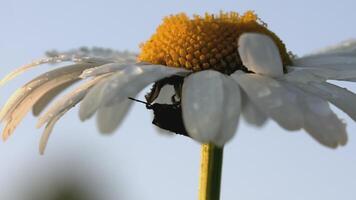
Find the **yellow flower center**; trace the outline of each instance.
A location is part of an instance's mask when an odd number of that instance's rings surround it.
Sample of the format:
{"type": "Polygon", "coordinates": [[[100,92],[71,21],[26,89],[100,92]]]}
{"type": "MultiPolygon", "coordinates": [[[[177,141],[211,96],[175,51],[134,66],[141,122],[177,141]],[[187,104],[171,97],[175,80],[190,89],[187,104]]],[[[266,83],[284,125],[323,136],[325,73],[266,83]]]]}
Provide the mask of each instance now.
{"type": "Polygon", "coordinates": [[[221,11],[219,15],[215,15],[206,13],[204,17],[195,15],[192,19],[183,13],[164,18],[163,22],[149,40],[141,45],[141,52],[137,60],[141,61],[175,67],[185,68],[190,70],[197,71],[208,69],[212,69],[229,74],[238,69],[244,69],[241,62],[237,49],[237,42],[239,37],[242,33],[251,32],[263,33],[271,37],[278,46],[284,66],[288,65],[291,61],[284,45],[278,37],[266,27],[252,11],[248,11],[243,15],[233,12],[226,13],[221,11]]]}

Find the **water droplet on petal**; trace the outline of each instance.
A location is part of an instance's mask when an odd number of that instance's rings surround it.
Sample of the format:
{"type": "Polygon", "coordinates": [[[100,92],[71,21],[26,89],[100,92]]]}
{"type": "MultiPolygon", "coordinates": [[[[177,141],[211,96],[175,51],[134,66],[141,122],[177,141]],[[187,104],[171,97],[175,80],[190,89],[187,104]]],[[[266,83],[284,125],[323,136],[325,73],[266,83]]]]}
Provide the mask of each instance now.
{"type": "Polygon", "coordinates": [[[265,88],[265,89],[258,92],[257,96],[260,98],[265,97],[271,94],[271,91],[267,88],[265,88]]]}

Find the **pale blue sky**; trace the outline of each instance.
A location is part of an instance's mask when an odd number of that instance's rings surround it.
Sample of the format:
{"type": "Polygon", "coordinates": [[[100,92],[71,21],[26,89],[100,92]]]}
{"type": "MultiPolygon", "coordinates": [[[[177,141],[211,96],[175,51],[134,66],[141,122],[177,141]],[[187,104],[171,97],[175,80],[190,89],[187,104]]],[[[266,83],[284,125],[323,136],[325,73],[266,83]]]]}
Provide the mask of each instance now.
{"type": "MultiPolygon", "coordinates": [[[[352,0],[326,1],[276,1],[227,1],[163,1],[116,1],[112,0],[90,1],[79,1],[0,0],[0,67],[1,77],[16,67],[42,55],[45,50],[52,49],[65,50],[81,46],[100,46],[123,50],[138,51],[138,44],[148,39],[165,15],[183,12],[201,14],[205,12],[232,11],[244,12],[248,9],[253,9],[286,44],[288,49],[300,55],[343,40],[356,37],[355,12],[356,3],[352,0]]],[[[66,116],[58,123],[50,140],[45,156],[38,156],[37,147],[41,131],[35,129],[35,119],[29,115],[6,144],[0,144],[0,199],[5,199],[11,193],[21,193],[21,189],[14,187],[19,180],[34,178],[26,175],[44,168],[63,164],[64,160],[57,157],[76,155],[83,157],[82,161],[96,167],[99,173],[111,174],[111,180],[121,184],[109,184],[105,186],[112,199],[124,189],[129,189],[125,193],[128,199],[147,200],[168,199],[172,200],[189,199],[197,199],[198,177],[200,148],[198,144],[183,137],[159,136],[151,124],[151,114],[141,105],[135,105],[120,129],[113,136],[105,137],[97,133],[94,120],[84,123],[80,123],[75,109],[66,116]]],[[[290,133],[280,128],[273,122],[261,129],[252,128],[242,121],[235,139],[226,146],[223,176],[222,200],[242,199],[247,200],[267,199],[312,200],[318,199],[329,200],[339,199],[352,200],[356,198],[356,150],[355,123],[345,115],[337,111],[348,124],[349,144],[334,151],[321,146],[302,131],[290,133]]],[[[22,83],[42,70],[35,70],[0,89],[1,93],[0,101],[1,105],[12,91],[22,83]]],[[[341,85],[356,90],[355,84],[340,83],[341,85]]],[[[38,181],[47,177],[38,174],[38,181]]]]}

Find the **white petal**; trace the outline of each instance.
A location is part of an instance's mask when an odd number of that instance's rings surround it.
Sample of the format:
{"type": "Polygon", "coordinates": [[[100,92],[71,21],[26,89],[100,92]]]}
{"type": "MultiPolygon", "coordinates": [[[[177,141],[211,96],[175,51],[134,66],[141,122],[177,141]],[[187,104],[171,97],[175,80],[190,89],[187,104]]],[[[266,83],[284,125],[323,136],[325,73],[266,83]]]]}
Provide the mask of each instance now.
{"type": "Polygon", "coordinates": [[[265,35],[256,33],[245,33],[240,36],[238,43],[238,51],[241,58],[243,64],[250,70],[258,74],[267,75],[271,77],[278,77],[283,75],[283,67],[281,57],[278,48],[274,42],[271,38],[265,35]]]}
{"type": "Polygon", "coordinates": [[[214,142],[217,146],[222,146],[233,138],[236,132],[239,120],[239,117],[241,113],[241,94],[240,89],[234,80],[229,79],[224,79],[224,103],[222,115],[222,125],[220,133],[215,137],[214,142]]]}
{"type": "Polygon", "coordinates": [[[189,73],[189,71],[183,69],[167,67],[158,65],[146,65],[140,66],[130,67],[116,73],[110,79],[105,89],[105,93],[103,101],[103,105],[108,105],[118,103],[125,100],[129,97],[134,97],[143,89],[149,84],[164,78],[174,75],[183,75],[189,73]]]}
{"type": "Polygon", "coordinates": [[[183,69],[173,68],[157,65],[146,65],[142,66],[135,66],[126,68],[120,71],[115,73],[109,77],[103,82],[98,84],[90,90],[84,99],[80,107],[80,116],[81,120],[87,119],[93,115],[99,107],[105,106],[109,106],[120,103],[125,100],[129,97],[134,97],[145,87],[149,84],[156,81],[161,79],[167,77],[174,75],[182,75],[188,73],[189,71],[183,69]]]}
{"type": "Polygon", "coordinates": [[[241,98],[239,88],[237,84],[226,76],[216,71],[207,70],[189,75],[184,81],[182,92],[182,112],[184,124],[190,136],[200,142],[205,143],[211,142],[217,145],[221,146],[234,136],[238,122],[241,104],[241,98]]]}
{"type": "Polygon", "coordinates": [[[33,68],[43,64],[51,64],[55,63],[68,61],[72,61],[73,58],[71,56],[67,56],[61,55],[63,56],[57,56],[44,58],[36,60],[28,64],[22,66],[10,73],[1,80],[0,81],[0,86],[4,85],[7,82],[18,76],[23,73],[33,68]]]}
{"type": "Polygon", "coordinates": [[[335,46],[327,48],[316,53],[299,58],[294,60],[293,63],[296,66],[306,68],[312,68],[311,72],[326,78],[328,79],[341,80],[356,81],[356,40],[344,42],[335,46]]]}
{"type": "Polygon", "coordinates": [[[285,88],[281,82],[267,77],[255,74],[247,74],[239,72],[235,72],[232,76],[239,84],[256,106],[262,111],[277,122],[279,125],[288,130],[297,130],[302,128],[303,122],[303,118],[302,114],[299,109],[299,106],[297,100],[296,95],[285,88]]]}
{"type": "Polygon", "coordinates": [[[283,79],[288,81],[289,82],[302,83],[307,84],[310,82],[324,82],[328,80],[329,79],[325,77],[320,75],[320,74],[316,72],[320,71],[324,71],[321,69],[315,69],[318,71],[312,71],[311,68],[306,68],[294,67],[288,66],[287,69],[288,69],[288,73],[281,77],[279,77],[279,79],[283,79]]]}
{"type": "Polygon", "coordinates": [[[326,79],[337,80],[356,81],[356,54],[354,57],[326,55],[322,55],[317,57],[310,57],[302,58],[295,60],[293,64],[296,65],[292,68],[298,68],[326,79]]]}
{"type": "Polygon", "coordinates": [[[6,140],[11,134],[19,123],[29,111],[32,107],[43,95],[62,84],[76,80],[80,74],[87,66],[83,64],[80,64],[65,68],[61,68],[47,73],[35,79],[16,92],[14,94],[6,104],[0,114],[2,120],[6,122],[5,127],[3,131],[3,139],[6,140]]]}
{"type": "Polygon", "coordinates": [[[332,55],[351,56],[356,56],[356,41],[355,39],[351,39],[351,40],[344,41],[338,44],[331,46],[318,50],[311,54],[304,57],[310,57],[314,56],[316,57],[322,55],[332,55]]]}
{"type": "Polygon", "coordinates": [[[264,125],[267,120],[267,116],[250,100],[245,92],[242,92],[242,115],[246,121],[248,123],[259,127],[264,125]]]}
{"type": "Polygon", "coordinates": [[[98,77],[98,78],[91,80],[77,88],[77,89],[59,101],[53,106],[40,118],[37,126],[39,127],[43,125],[41,124],[47,123],[46,127],[42,135],[39,148],[40,154],[44,154],[45,148],[46,148],[49,137],[53,130],[54,126],[60,118],[79,102],[84,96],[89,87],[90,87],[94,84],[99,81],[102,77],[98,77]]]}
{"type": "Polygon", "coordinates": [[[311,93],[330,102],[346,113],[355,121],[356,121],[356,94],[353,93],[344,88],[328,83],[324,82],[325,83],[309,83],[308,85],[302,84],[297,85],[302,88],[302,89],[311,93]]]}
{"type": "Polygon", "coordinates": [[[58,51],[47,52],[47,57],[36,60],[28,64],[22,66],[12,72],[3,78],[0,82],[0,86],[11,80],[21,74],[33,68],[43,64],[51,64],[69,61],[71,62],[91,64],[104,64],[112,62],[135,63],[137,55],[129,52],[124,52],[114,51],[114,50],[95,47],[93,48],[87,48],[83,47],[83,48],[72,50],[65,52],[56,52],[58,51]]]}
{"type": "Polygon", "coordinates": [[[62,114],[58,115],[54,118],[49,121],[41,137],[39,148],[39,151],[41,155],[43,155],[45,151],[48,141],[49,138],[53,130],[54,126],[59,119],[64,115],[64,113],[60,113],[62,114]]]}
{"type": "Polygon", "coordinates": [[[305,73],[313,76],[317,78],[314,80],[317,81],[321,82],[327,80],[335,80],[352,81],[356,82],[356,70],[355,66],[338,66],[318,67],[300,67],[292,66],[289,71],[294,72],[292,71],[297,71],[305,73]]]}
{"type": "Polygon", "coordinates": [[[76,79],[75,81],[69,82],[59,86],[53,89],[42,96],[34,105],[32,109],[32,112],[34,116],[38,116],[49,104],[53,99],[66,89],[78,81],[76,79]]]}
{"type": "Polygon", "coordinates": [[[102,133],[112,133],[118,128],[126,114],[131,106],[132,101],[128,99],[127,99],[123,101],[123,102],[115,104],[111,106],[104,106],[98,109],[97,122],[99,130],[102,133]]]}
{"type": "Polygon", "coordinates": [[[310,67],[321,67],[337,69],[355,69],[356,67],[356,57],[347,56],[331,55],[319,55],[321,56],[305,57],[300,58],[294,60],[293,65],[297,66],[310,67]]]}
{"type": "Polygon", "coordinates": [[[305,125],[304,129],[313,137],[320,142],[320,143],[330,147],[335,147],[339,144],[340,145],[345,145],[347,141],[346,125],[340,121],[337,117],[331,110],[327,102],[318,100],[314,100],[308,99],[307,102],[308,108],[310,112],[305,116],[305,125]]]}
{"type": "Polygon", "coordinates": [[[109,73],[117,72],[117,71],[125,69],[126,67],[130,67],[133,65],[129,64],[128,64],[110,63],[106,64],[96,67],[86,70],[82,73],[80,77],[84,79],[89,77],[96,76],[109,73]]]}
{"type": "Polygon", "coordinates": [[[37,125],[38,128],[42,126],[44,124],[50,121],[58,115],[59,115],[68,111],[69,110],[82,100],[92,86],[96,84],[104,78],[107,76],[103,75],[102,75],[91,80],[86,82],[87,83],[82,84],[73,91],[63,97],[62,97],[52,105],[51,106],[39,119],[37,125]]]}
{"type": "Polygon", "coordinates": [[[112,62],[125,62],[125,63],[129,62],[134,63],[136,60],[137,55],[136,54],[125,51],[121,52],[106,48],[95,47],[91,48],[86,47],[82,47],[80,48],[62,52],[53,51],[47,52],[47,56],[52,57],[65,56],[70,57],[74,57],[81,61],[91,61],[95,62],[102,61],[107,61],[107,63],[112,62]]]}
{"type": "Polygon", "coordinates": [[[28,97],[33,91],[42,86],[52,81],[51,88],[47,88],[45,92],[41,96],[37,96],[38,99],[52,89],[56,87],[65,83],[73,81],[78,78],[78,74],[82,71],[87,68],[87,65],[81,64],[72,65],[60,68],[43,74],[34,79],[17,90],[14,93],[5,104],[0,113],[0,120],[2,121],[7,118],[9,114],[16,108],[19,103],[28,97]],[[53,82],[54,79],[59,79],[63,79],[63,83],[60,82],[58,83],[53,82]]]}
{"type": "Polygon", "coordinates": [[[319,142],[324,145],[333,148],[337,147],[339,145],[345,145],[347,141],[347,137],[345,125],[333,112],[326,101],[319,98],[303,91],[287,83],[287,87],[292,91],[298,94],[298,100],[301,104],[300,108],[304,115],[304,129],[314,138],[319,142]]]}
{"type": "Polygon", "coordinates": [[[80,105],[79,114],[80,120],[84,121],[88,119],[95,114],[95,113],[102,103],[105,93],[104,91],[107,84],[107,83],[113,75],[109,75],[109,76],[105,78],[99,82],[89,90],[89,91],[85,96],[83,100],[80,105]]]}

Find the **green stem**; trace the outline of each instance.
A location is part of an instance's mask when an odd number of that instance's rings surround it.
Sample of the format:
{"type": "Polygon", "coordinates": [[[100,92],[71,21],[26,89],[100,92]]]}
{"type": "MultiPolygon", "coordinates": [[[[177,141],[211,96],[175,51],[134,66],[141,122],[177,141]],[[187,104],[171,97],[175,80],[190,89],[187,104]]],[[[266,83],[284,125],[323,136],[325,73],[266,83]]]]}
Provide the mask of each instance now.
{"type": "Polygon", "coordinates": [[[202,148],[201,169],[199,195],[199,200],[219,200],[220,198],[221,175],[222,170],[223,156],[223,148],[218,147],[212,144],[202,144],[202,148]]]}

